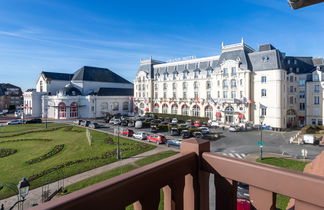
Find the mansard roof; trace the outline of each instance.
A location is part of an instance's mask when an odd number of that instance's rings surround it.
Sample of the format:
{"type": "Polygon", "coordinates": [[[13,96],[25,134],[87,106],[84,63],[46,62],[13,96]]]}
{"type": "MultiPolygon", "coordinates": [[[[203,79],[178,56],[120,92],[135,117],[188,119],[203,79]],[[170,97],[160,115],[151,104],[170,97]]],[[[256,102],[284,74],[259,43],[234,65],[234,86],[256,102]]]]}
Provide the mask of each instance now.
{"type": "Polygon", "coordinates": [[[100,68],[96,67],[84,66],[75,72],[73,77],[72,80],[77,81],[85,81],[102,82],[121,83],[128,83],[126,84],[132,83],[118,75],[110,70],[106,68],[100,68]]]}
{"type": "Polygon", "coordinates": [[[41,72],[41,73],[46,79],[55,80],[70,81],[72,79],[73,75],[73,74],[62,73],[50,72],[43,72],[45,71],[41,72]]]}
{"type": "Polygon", "coordinates": [[[285,69],[290,72],[291,71],[297,74],[301,74],[310,73],[316,69],[315,65],[314,67],[313,59],[312,57],[308,57],[292,56],[286,56],[284,60],[285,62],[285,69]]]}
{"type": "Polygon", "coordinates": [[[133,96],[134,92],[134,89],[117,88],[100,88],[98,92],[97,91],[96,95],[101,96],[133,96]]]}

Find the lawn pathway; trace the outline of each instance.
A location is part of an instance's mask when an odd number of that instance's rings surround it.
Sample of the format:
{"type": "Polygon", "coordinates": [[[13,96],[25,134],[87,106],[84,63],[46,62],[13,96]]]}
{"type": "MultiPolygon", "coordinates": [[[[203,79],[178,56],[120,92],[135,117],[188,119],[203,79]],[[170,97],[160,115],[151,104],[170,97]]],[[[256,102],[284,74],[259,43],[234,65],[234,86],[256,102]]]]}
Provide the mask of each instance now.
{"type": "MultiPolygon", "coordinates": [[[[64,179],[64,186],[67,186],[88,178],[102,173],[124,165],[130,164],[134,164],[134,162],[145,157],[159,153],[165,151],[170,150],[170,148],[163,146],[158,146],[158,147],[154,149],[137,155],[129,158],[125,159],[90,170],[70,177],[64,179]]],[[[24,208],[28,208],[32,207],[32,205],[36,203],[41,204],[42,187],[40,187],[30,191],[25,202],[24,203],[24,208]]],[[[13,196],[2,200],[0,200],[0,205],[4,204],[5,209],[9,209],[17,200],[17,196],[13,196]]],[[[58,187],[58,182],[55,182],[48,185],[49,187],[50,192],[53,193],[58,187]]]]}

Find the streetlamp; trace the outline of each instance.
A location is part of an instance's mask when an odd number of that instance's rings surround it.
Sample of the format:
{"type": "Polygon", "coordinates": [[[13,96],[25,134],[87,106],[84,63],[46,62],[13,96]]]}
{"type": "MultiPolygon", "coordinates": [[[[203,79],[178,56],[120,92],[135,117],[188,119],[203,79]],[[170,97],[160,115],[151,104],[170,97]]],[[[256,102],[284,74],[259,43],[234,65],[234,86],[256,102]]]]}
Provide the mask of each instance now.
{"type": "MultiPolygon", "coordinates": [[[[23,203],[25,200],[25,199],[29,192],[30,185],[29,181],[25,178],[22,178],[19,182],[16,189],[13,187],[11,186],[15,184],[6,183],[4,184],[0,187],[0,190],[5,186],[14,191],[17,195],[18,199],[16,203],[11,207],[10,206],[9,210],[15,209],[14,208],[18,203],[18,209],[23,209],[23,203]]],[[[4,208],[3,203],[0,208],[0,210],[4,210],[4,208]]]]}
{"type": "Polygon", "coordinates": [[[260,123],[260,139],[261,137],[259,146],[260,148],[260,160],[264,159],[263,158],[263,143],[262,132],[262,128],[265,117],[266,116],[262,115],[259,117],[260,123]]]}

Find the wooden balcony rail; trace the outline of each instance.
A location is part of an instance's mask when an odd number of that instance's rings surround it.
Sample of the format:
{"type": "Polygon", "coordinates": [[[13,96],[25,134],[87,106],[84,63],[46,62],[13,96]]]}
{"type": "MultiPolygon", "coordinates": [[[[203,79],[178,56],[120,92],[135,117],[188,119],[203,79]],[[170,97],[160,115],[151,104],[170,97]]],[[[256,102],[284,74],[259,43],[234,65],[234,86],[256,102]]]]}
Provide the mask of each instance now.
{"type": "Polygon", "coordinates": [[[208,141],[196,139],[190,139],[183,142],[181,146],[181,153],[171,157],[130,172],[83,189],[49,202],[33,208],[34,209],[106,209],[117,210],[124,209],[129,205],[134,203],[134,210],[157,210],[160,202],[160,189],[163,189],[164,197],[164,210],[209,210],[209,175],[214,173],[214,178],[216,206],[216,210],[229,210],[236,209],[237,197],[237,181],[249,184],[250,197],[252,205],[257,209],[275,209],[276,193],[282,194],[296,199],[295,206],[295,210],[311,210],[324,209],[324,178],[309,174],[301,173],[279,168],[232,158],[215,154],[209,152],[210,145],[208,141]]]}

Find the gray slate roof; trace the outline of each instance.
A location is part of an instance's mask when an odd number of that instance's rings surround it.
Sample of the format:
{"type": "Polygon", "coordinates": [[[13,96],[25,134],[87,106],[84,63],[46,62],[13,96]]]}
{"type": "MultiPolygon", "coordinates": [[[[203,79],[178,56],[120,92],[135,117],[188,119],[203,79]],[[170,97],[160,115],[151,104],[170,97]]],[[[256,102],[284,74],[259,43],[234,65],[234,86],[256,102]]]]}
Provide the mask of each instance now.
{"type": "Polygon", "coordinates": [[[43,74],[45,78],[47,78],[53,80],[57,80],[70,81],[72,79],[73,75],[73,74],[62,73],[50,72],[41,72],[41,74],[43,74]]]}
{"type": "Polygon", "coordinates": [[[9,83],[0,83],[0,96],[4,96],[7,88],[15,88],[19,89],[19,95],[22,95],[22,91],[20,87],[13,85],[9,83]]]}
{"type": "Polygon", "coordinates": [[[134,89],[130,89],[116,88],[100,88],[98,92],[97,91],[96,95],[101,96],[133,96],[134,92],[134,89]]]}
{"type": "Polygon", "coordinates": [[[293,72],[297,74],[301,74],[310,73],[317,69],[316,68],[313,63],[313,58],[311,57],[302,57],[293,56],[289,56],[285,57],[285,69],[289,72],[291,67],[293,72]],[[290,60],[290,64],[288,64],[288,60],[290,60]],[[295,61],[296,59],[297,63],[295,65],[295,61]],[[299,70],[297,73],[297,68],[299,68],[299,70]]]}
{"type": "Polygon", "coordinates": [[[106,68],[102,68],[85,66],[75,72],[73,77],[72,80],[92,81],[97,82],[103,82],[122,83],[132,83],[118,75],[110,70],[106,68]]]}

